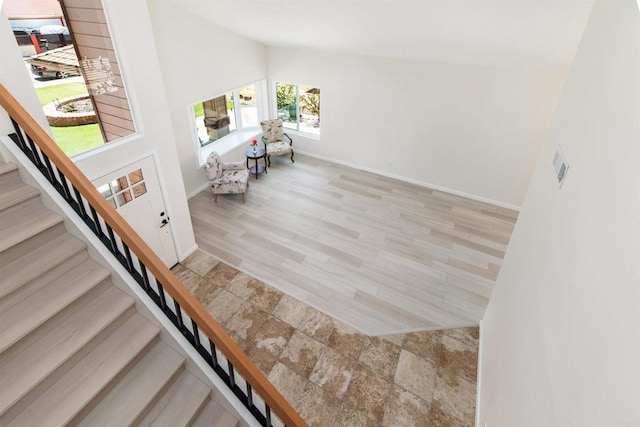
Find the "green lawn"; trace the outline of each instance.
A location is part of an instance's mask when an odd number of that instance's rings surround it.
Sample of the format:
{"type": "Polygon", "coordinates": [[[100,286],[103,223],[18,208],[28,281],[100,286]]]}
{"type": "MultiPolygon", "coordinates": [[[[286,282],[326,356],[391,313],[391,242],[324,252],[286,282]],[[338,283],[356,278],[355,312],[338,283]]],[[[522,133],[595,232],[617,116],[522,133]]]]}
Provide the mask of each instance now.
{"type": "Polygon", "coordinates": [[[54,139],[56,143],[62,150],[66,154],[70,157],[96,147],[100,146],[104,144],[103,138],[98,124],[90,124],[88,125],[61,127],[51,127],[54,139]]]}
{"type": "Polygon", "coordinates": [[[200,117],[204,116],[204,112],[203,103],[197,103],[199,104],[195,104],[193,108],[194,108],[194,113],[196,117],[200,117]]]}
{"type": "MultiPolygon", "coordinates": [[[[54,139],[59,147],[70,157],[96,147],[103,145],[104,141],[98,124],[64,127],[51,127],[54,139]]],[[[39,88],[36,89],[41,105],[46,105],[56,99],[60,99],[72,96],[87,94],[86,86],[82,83],[67,83],[58,85],[39,88]]]]}
{"type": "Polygon", "coordinates": [[[73,96],[88,94],[86,87],[83,83],[67,83],[65,84],[56,85],[45,87],[37,88],[36,91],[40,100],[41,105],[45,105],[52,102],[56,99],[60,99],[73,96]]]}

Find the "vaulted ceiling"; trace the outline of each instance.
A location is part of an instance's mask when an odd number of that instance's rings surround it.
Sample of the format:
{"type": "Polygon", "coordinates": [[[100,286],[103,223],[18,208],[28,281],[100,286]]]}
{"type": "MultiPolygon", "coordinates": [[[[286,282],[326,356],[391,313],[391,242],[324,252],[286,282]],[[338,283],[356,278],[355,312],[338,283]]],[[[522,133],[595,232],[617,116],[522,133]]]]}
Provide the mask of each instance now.
{"type": "Polygon", "coordinates": [[[313,0],[285,0],[281,1],[261,0],[246,1],[214,0],[153,0],[167,1],[223,27],[269,46],[302,48],[334,52],[442,62],[490,65],[546,67],[566,63],[572,60],[594,0],[345,0],[335,1],[313,0]]]}

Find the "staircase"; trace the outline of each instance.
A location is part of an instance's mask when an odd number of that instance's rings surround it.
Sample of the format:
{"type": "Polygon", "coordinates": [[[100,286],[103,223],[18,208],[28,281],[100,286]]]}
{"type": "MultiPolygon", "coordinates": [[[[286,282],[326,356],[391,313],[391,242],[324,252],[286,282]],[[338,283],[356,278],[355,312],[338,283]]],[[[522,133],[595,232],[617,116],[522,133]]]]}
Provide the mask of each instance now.
{"type": "Polygon", "coordinates": [[[184,357],[160,339],[160,329],[137,312],[134,299],[112,284],[109,271],[90,258],[84,243],[66,231],[62,217],[45,208],[39,196],[39,191],[24,184],[15,165],[0,162],[0,426],[82,425],[93,426],[157,425],[162,426],[237,426],[238,420],[214,401],[212,388],[186,369],[184,357]]]}

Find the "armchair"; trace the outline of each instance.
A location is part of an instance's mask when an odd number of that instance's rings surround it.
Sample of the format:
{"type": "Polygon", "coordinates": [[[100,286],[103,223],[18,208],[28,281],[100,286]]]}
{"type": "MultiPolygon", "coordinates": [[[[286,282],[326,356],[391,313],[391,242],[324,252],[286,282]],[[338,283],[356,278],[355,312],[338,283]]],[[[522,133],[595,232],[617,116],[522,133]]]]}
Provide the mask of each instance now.
{"type": "Polygon", "coordinates": [[[249,177],[249,172],[243,162],[222,163],[220,156],[216,152],[212,152],[208,157],[204,167],[206,173],[209,181],[210,186],[214,195],[214,202],[217,202],[217,194],[242,194],[243,204],[245,201],[245,195],[249,177]]]}
{"type": "Polygon", "coordinates": [[[290,153],[290,157],[293,164],[294,160],[294,153],[292,145],[293,141],[287,134],[283,132],[283,123],[280,119],[264,120],[261,123],[263,133],[262,140],[264,144],[267,157],[268,166],[270,167],[270,155],[282,155],[290,153]],[[283,140],[285,136],[288,140],[288,142],[283,140]]]}

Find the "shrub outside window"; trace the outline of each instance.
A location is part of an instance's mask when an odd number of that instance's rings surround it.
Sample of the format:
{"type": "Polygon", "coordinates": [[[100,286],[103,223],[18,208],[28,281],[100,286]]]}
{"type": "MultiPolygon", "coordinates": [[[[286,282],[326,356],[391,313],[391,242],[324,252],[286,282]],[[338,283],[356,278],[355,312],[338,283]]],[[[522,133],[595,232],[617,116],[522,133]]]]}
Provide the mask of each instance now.
{"type": "Polygon", "coordinates": [[[276,94],[277,116],[283,120],[283,127],[306,133],[319,135],[320,131],[320,89],[312,86],[297,85],[286,83],[276,83],[276,94]]]}

